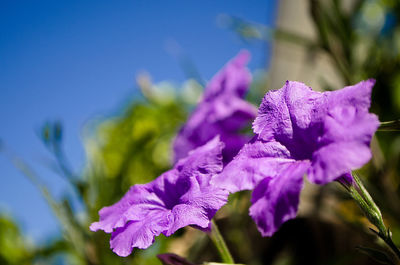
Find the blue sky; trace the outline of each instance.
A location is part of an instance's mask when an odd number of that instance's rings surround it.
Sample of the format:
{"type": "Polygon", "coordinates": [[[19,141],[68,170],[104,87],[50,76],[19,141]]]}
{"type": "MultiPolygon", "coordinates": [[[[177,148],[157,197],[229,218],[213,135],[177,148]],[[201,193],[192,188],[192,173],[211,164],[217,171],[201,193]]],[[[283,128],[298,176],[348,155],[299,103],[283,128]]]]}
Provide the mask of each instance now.
{"type": "MultiPolygon", "coordinates": [[[[8,147],[32,164],[55,196],[59,196],[68,186],[60,177],[46,169],[45,165],[50,157],[37,136],[38,129],[47,120],[61,119],[65,129],[65,149],[73,167],[79,172],[84,162],[84,154],[80,137],[81,129],[85,122],[96,116],[112,113],[128,97],[135,93],[134,78],[142,69],[150,73],[154,81],[170,80],[180,83],[185,77],[177,61],[166,49],[166,43],[176,41],[195,63],[201,75],[208,80],[228,60],[244,47],[253,53],[250,69],[262,68],[268,57],[268,51],[264,42],[244,43],[233,32],[217,27],[216,19],[219,14],[229,14],[251,21],[272,25],[276,15],[277,6],[274,0],[255,1],[137,1],[0,1],[0,138],[8,147]]],[[[0,155],[0,210],[13,216],[21,225],[25,233],[40,242],[60,230],[57,222],[40,194],[30,182],[16,170],[4,156],[0,155]]]]}

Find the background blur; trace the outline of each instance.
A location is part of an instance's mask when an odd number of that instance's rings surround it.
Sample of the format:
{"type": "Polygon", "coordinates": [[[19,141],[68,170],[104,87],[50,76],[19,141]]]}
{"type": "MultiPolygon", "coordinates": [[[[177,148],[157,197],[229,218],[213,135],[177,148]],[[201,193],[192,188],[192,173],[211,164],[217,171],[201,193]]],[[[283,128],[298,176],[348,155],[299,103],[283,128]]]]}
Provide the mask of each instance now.
{"type": "MultiPolygon", "coordinates": [[[[49,1],[25,1],[17,3],[13,1],[2,1],[0,11],[0,90],[0,119],[1,124],[0,137],[10,148],[39,167],[46,167],[49,162],[48,154],[37,136],[43,123],[57,119],[62,121],[64,129],[64,148],[72,168],[79,172],[84,167],[85,157],[81,139],[83,126],[90,120],[114,115],[122,111],[140,92],[135,83],[136,75],[147,70],[155,82],[170,81],[179,87],[188,77],[184,60],[192,60],[204,81],[210,78],[232,57],[242,48],[248,48],[252,53],[251,69],[264,68],[267,54],[265,44],[261,42],[248,44],[230,31],[219,27],[217,21],[220,14],[228,14],[250,19],[255,22],[273,24],[276,8],[274,1],[255,1],[250,6],[242,1],[232,1],[229,5],[221,1],[205,1],[201,3],[185,3],[181,1],[155,1],[151,3],[144,1],[120,1],[114,4],[107,1],[86,2],[78,1],[59,2],[49,1]]],[[[26,233],[39,241],[58,230],[57,221],[35,188],[15,170],[8,160],[0,158],[2,177],[7,184],[0,187],[0,198],[2,210],[7,210],[22,224],[26,233]]],[[[68,186],[55,174],[38,167],[43,178],[57,197],[68,186]]]]}
{"type": "MultiPolygon", "coordinates": [[[[287,79],[301,81],[317,90],[338,89],[368,78],[378,79],[374,90],[372,111],[378,114],[382,122],[400,118],[400,3],[395,0],[368,0],[350,1],[330,0],[272,1],[209,1],[194,2],[170,1],[133,1],[107,2],[1,1],[0,6],[0,149],[4,155],[0,157],[1,180],[0,193],[0,264],[158,264],[155,254],[169,251],[179,254],[196,263],[218,259],[207,238],[201,232],[188,228],[169,239],[159,238],[149,250],[136,252],[128,258],[120,258],[109,250],[108,239],[105,234],[88,232],[88,224],[98,218],[97,210],[117,201],[132,184],[150,181],[170,167],[170,142],[194,105],[207,81],[243,47],[253,53],[250,65],[254,79],[248,99],[258,106],[266,90],[280,88],[287,79]]],[[[374,260],[356,250],[359,245],[383,249],[383,245],[368,232],[368,225],[356,206],[335,184],[322,187],[308,185],[302,195],[299,218],[286,224],[273,238],[261,238],[247,213],[249,194],[245,192],[232,196],[230,204],[223,208],[217,217],[237,261],[249,264],[377,264],[374,260]]],[[[399,172],[400,138],[398,132],[379,132],[372,144],[375,159],[360,172],[381,209],[398,245],[400,241],[399,172]]]]}

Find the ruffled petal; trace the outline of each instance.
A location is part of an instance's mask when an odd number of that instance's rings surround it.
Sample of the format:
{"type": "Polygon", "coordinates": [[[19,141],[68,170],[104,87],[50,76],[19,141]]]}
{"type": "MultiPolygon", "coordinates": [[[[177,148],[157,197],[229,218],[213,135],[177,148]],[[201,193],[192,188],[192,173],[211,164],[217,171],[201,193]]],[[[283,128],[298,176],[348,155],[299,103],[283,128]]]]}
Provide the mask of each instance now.
{"type": "Polygon", "coordinates": [[[301,160],[309,158],[316,147],[316,141],[319,135],[321,125],[320,122],[325,113],[324,103],[326,100],[322,93],[312,91],[311,88],[299,82],[287,81],[284,87],[278,90],[268,92],[265,96],[259,109],[258,115],[253,124],[253,130],[259,137],[265,141],[278,141],[288,149],[291,153],[293,158],[301,160]]]}
{"type": "Polygon", "coordinates": [[[270,177],[275,176],[288,165],[296,161],[290,157],[290,154],[284,146],[277,142],[265,142],[255,137],[251,142],[245,145],[239,153],[224,169],[221,174],[217,175],[211,182],[214,186],[222,187],[232,192],[243,190],[252,190],[258,183],[260,181],[266,177],[270,177]]]}
{"type": "Polygon", "coordinates": [[[215,123],[217,125],[222,129],[224,129],[220,131],[232,132],[236,132],[236,135],[238,130],[242,129],[244,124],[249,123],[249,121],[255,118],[257,114],[257,108],[253,105],[249,103],[241,98],[235,97],[230,96],[232,95],[224,95],[217,99],[212,106],[212,110],[207,118],[211,123],[215,123]]]}
{"type": "Polygon", "coordinates": [[[124,227],[118,228],[112,233],[110,241],[110,246],[116,254],[120,256],[125,257],[131,254],[132,249],[136,247],[142,249],[148,248],[154,241],[155,236],[159,235],[163,232],[169,230],[169,219],[171,219],[170,213],[167,211],[153,211],[140,221],[131,221],[127,223],[124,227]]]}
{"type": "Polygon", "coordinates": [[[101,229],[108,233],[112,232],[111,246],[118,255],[125,256],[129,255],[134,247],[146,248],[152,244],[154,237],[162,233],[169,236],[178,229],[188,225],[206,229],[210,226],[210,221],[218,209],[227,202],[228,192],[221,188],[210,186],[210,180],[222,170],[222,156],[221,152],[224,144],[220,141],[218,136],[206,144],[190,152],[188,157],[180,160],[174,168],[166,172],[150,183],[133,186],[121,200],[113,205],[100,210],[100,221],[92,224],[90,228],[94,231],[101,229]]]}
{"type": "Polygon", "coordinates": [[[177,230],[186,226],[191,225],[204,229],[208,227],[210,223],[210,219],[209,219],[205,210],[202,206],[199,205],[179,204],[172,209],[172,215],[174,219],[169,230],[164,235],[169,236],[176,232],[177,230]]]}
{"type": "Polygon", "coordinates": [[[175,139],[173,146],[175,162],[187,155],[189,151],[204,144],[217,135],[221,135],[221,140],[225,143],[226,147],[223,153],[225,163],[229,162],[238,152],[243,145],[243,138],[247,142],[250,138],[238,132],[255,118],[257,111],[253,105],[242,99],[249,87],[251,76],[246,66],[249,56],[248,52],[243,51],[236,57],[229,62],[209,83],[206,88],[203,98],[182,128],[175,139]]]}
{"type": "Polygon", "coordinates": [[[243,97],[247,91],[251,80],[251,75],[249,71],[246,66],[250,58],[250,53],[246,50],[241,50],[239,54],[228,62],[211,80],[208,84],[204,96],[204,100],[209,101],[222,94],[228,93],[239,97],[243,97]]]}
{"type": "Polygon", "coordinates": [[[356,142],[340,142],[338,143],[334,143],[324,146],[314,153],[312,160],[312,165],[308,172],[308,179],[312,182],[318,184],[325,184],[335,180],[342,175],[352,170],[358,169],[370,160],[371,156],[371,152],[368,146],[362,143],[356,142]]]}
{"type": "Polygon", "coordinates": [[[369,161],[372,155],[369,146],[373,135],[379,125],[379,121],[376,115],[369,113],[370,98],[371,88],[375,82],[368,80],[353,86],[342,89],[328,94],[328,108],[327,113],[322,122],[322,133],[318,141],[318,148],[313,152],[312,161],[312,167],[309,172],[309,180],[318,184],[324,184],[336,179],[341,175],[361,167],[369,161]]]}
{"type": "Polygon", "coordinates": [[[369,80],[362,81],[352,86],[347,86],[342,89],[330,92],[325,92],[328,96],[328,102],[329,108],[340,105],[341,106],[351,106],[355,107],[359,111],[368,112],[369,108],[371,104],[371,97],[372,89],[375,84],[375,79],[367,79],[369,80]]]}
{"type": "Polygon", "coordinates": [[[354,106],[337,106],[330,109],[323,122],[323,133],[318,142],[320,146],[334,142],[357,141],[369,145],[373,135],[379,126],[379,121],[376,115],[367,112],[359,111],[354,106]]]}
{"type": "Polygon", "coordinates": [[[203,208],[207,214],[208,218],[211,219],[215,213],[217,209],[221,207],[227,202],[228,192],[227,190],[217,186],[207,183],[207,184],[202,181],[199,176],[195,176],[197,177],[190,178],[190,189],[184,194],[180,198],[180,203],[183,204],[198,206],[203,208]]]}
{"type": "Polygon", "coordinates": [[[259,139],[266,141],[278,142],[290,152],[290,158],[297,160],[311,160],[313,168],[309,170],[309,178],[313,183],[324,184],[334,180],[343,174],[360,167],[367,163],[371,156],[369,145],[373,135],[379,125],[379,121],[375,115],[368,112],[371,101],[371,91],[375,80],[367,80],[337,91],[320,93],[315,92],[302,83],[289,81],[279,90],[268,92],[264,98],[259,110],[258,116],[253,124],[253,128],[259,139]]]}
{"type": "Polygon", "coordinates": [[[263,236],[270,236],[277,231],[284,222],[295,217],[297,213],[300,193],[303,186],[303,176],[310,164],[306,162],[294,162],[287,167],[275,177],[266,177],[257,185],[252,194],[252,205],[250,208],[250,215],[254,220],[260,232],[263,236]]]}
{"type": "Polygon", "coordinates": [[[119,227],[123,227],[128,220],[136,220],[140,219],[140,216],[147,213],[150,210],[162,207],[163,203],[154,193],[150,193],[147,189],[151,186],[148,184],[143,185],[136,185],[131,187],[129,191],[125,194],[121,200],[116,203],[112,205],[107,207],[103,207],[99,212],[100,220],[91,224],[90,229],[94,231],[102,230],[107,233],[111,233],[114,229],[119,227]],[[143,198],[146,198],[148,204],[144,204],[141,202],[143,198]]]}
{"type": "Polygon", "coordinates": [[[174,168],[178,171],[181,179],[184,176],[192,176],[201,175],[200,181],[209,184],[210,176],[213,176],[221,172],[223,166],[222,161],[222,150],[224,147],[224,143],[221,142],[219,136],[216,136],[206,144],[193,150],[189,152],[189,156],[185,158],[178,161],[174,168]]]}
{"type": "Polygon", "coordinates": [[[290,139],[293,135],[292,127],[289,110],[285,101],[285,90],[286,85],[278,90],[269,91],[264,97],[258,111],[258,114],[256,118],[253,123],[253,129],[254,133],[258,134],[260,138],[265,141],[275,140],[275,135],[283,135],[290,139]]]}
{"type": "Polygon", "coordinates": [[[263,99],[258,112],[258,115],[253,124],[253,131],[260,136],[260,138],[267,141],[270,140],[286,141],[293,140],[297,137],[296,130],[303,129],[307,129],[322,115],[315,109],[320,106],[323,99],[322,93],[315,92],[309,87],[300,82],[288,81],[281,89],[268,92],[263,99]]]}

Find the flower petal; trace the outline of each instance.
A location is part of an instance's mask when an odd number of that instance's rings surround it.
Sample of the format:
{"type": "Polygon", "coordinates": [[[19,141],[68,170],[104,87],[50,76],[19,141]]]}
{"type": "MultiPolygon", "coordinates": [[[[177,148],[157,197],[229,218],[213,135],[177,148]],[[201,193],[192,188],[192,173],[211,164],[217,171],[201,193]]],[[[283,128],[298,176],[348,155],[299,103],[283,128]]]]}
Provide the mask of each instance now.
{"type": "Polygon", "coordinates": [[[168,230],[168,220],[171,219],[169,211],[153,211],[142,220],[138,221],[131,221],[127,223],[124,227],[118,228],[112,233],[110,241],[110,246],[117,255],[124,257],[128,256],[133,251],[131,250],[135,247],[142,249],[148,248],[154,241],[155,236],[157,236],[163,232],[168,230]]]}
{"type": "Polygon", "coordinates": [[[303,186],[303,176],[310,164],[306,162],[294,162],[278,175],[274,177],[266,177],[257,185],[253,192],[252,199],[252,205],[250,208],[250,215],[254,220],[259,230],[263,236],[270,236],[277,231],[284,222],[295,217],[297,213],[300,193],[303,186]]]}
{"type": "Polygon", "coordinates": [[[262,139],[266,141],[278,141],[288,149],[291,153],[292,157],[301,160],[309,157],[316,146],[316,140],[320,131],[320,122],[326,110],[321,107],[325,101],[324,97],[322,93],[312,91],[311,88],[299,82],[287,81],[284,87],[278,90],[268,92],[265,96],[259,109],[258,115],[253,124],[253,130],[262,139]]]}
{"type": "Polygon", "coordinates": [[[358,169],[370,160],[371,156],[371,151],[367,145],[355,141],[353,142],[346,142],[334,143],[324,146],[314,153],[312,160],[312,165],[308,172],[308,179],[312,182],[318,184],[325,184],[335,180],[342,175],[352,170],[358,169]]]}
{"type": "Polygon", "coordinates": [[[247,91],[249,84],[251,81],[251,75],[249,71],[246,66],[250,58],[250,53],[246,50],[241,50],[239,54],[228,62],[211,80],[207,86],[204,96],[204,101],[214,100],[212,99],[221,94],[228,93],[239,97],[243,97],[247,91]]]}
{"type": "Polygon", "coordinates": [[[169,236],[176,232],[177,230],[186,226],[191,225],[202,228],[206,228],[210,225],[210,220],[207,215],[207,213],[204,208],[200,205],[195,205],[195,206],[187,204],[179,204],[172,209],[173,222],[171,222],[171,225],[168,231],[166,231],[164,235],[169,236]]]}
{"type": "Polygon", "coordinates": [[[204,144],[217,135],[221,135],[221,140],[225,143],[226,147],[223,152],[224,162],[229,162],[237,153],[243,145],[243,139],[249,140],[249,137],[240,134],[239,130],[245,127],[256,115],[256,108],[251,104],[242,99],[249,87],[251,76],[246,66],[249,56],[248,52],[243,51],[236,57],[229,62],[209,83],[206,88],[203,98],[186,123],[179,132],[174,142],[173,148],[175,162],[187,155],[189,151],[204,144]]]}
{"type": "Polygon", "coordinates": [[[255,137],[251,142],[245,145],[239,153],[224,169],[221,173],[215,177],[211,182],[214,186],[222,187],[232,192],[243,190],[252,190],[258,183],[260,181],[266,177],[270,177],[275,176],[289,164],[293,163],[295,160],[290,158],[290,154],[286,148],[277,142],[265,142],[255,137]]]}
{"type": "Polygon", "coordinates": [[[352,86],[348,86],[342,89],[330,92],[325,92],[328,96],[328,100],[329,108],[340,105],[343,106],[351,106],[356,107],[358,111],[368,112],[371,102],[371,95],[372,89],[376,80],[370,79],[368,80],[362,81],[352,86]]]}
{"type": "Polygon", "coordinates": [[[222,161],[222,150],[224,147],[224,143],[221,142],[219,135],[210,140],[206,144],[191,151],[189,153],[188,157],[185,158],[178,161],[174,168],[178,170],[180,177],[185,176],[202,175],[205,183],[208,185],[209,177],[217,174],[221,172],[223,166],[222,161]]]}
{"type": "Polygon", "coordinates": [[[319,140],[319,145],[325,145],[333,142],[346,141],[357,141],[369,145],[373,135],[379,125],[379,121],[376,115],[361,111],[352,106],[337,106],[330,109],[323,122],[323,133],[319,140]]]}
{"type": "Polygon", "coordinates": [[[328,111],[322,122],[322,134],[318,141],[318,147],[314,152],[312,158],[312,167],[309,172],[309,180],[318,184],[324,184],[334,180],[344,174],[361,167],[371,159],[371,152],[369,146],[373,135],[379,125],[379,121],[376,115],[368,113],[371,89],[374,83],[373,81],[369,80],[328,94],[328,111]]]}
{"type": "Polygon", "coordinates": [[[100,220],[91,224],[90,230],[95,231],[102,230],[107,233],[111,233],[114,229],[119,227],[123,227],[128,220],[136,220],[141,218],[137,216],[137,213],[143,213],[147,210],[149,210],[160,207],[163,203],[158,197],[153,194],[148,192],[147,188],[148,184],[146,185],[136,185],[131,187],[129,191],[125,194],[121,200],[116,203],[112,205],[107,207],[103,207],[99,212],[100,220]],[[149,204],[145,205],[141,204],[141,198],[146,198],[148,202],[153,201],[153,202],[150,206],[149,204]]]}
{"type": "Polygon", "coordinates": [[[310,160],[314,169],[310,169],[309,179],[315,183],[324,184],[334,180],[343,174],[358,168],[367,163],[371,156],[369,145],[373,135],[379,125],[379,121],[375,115],[368,112],[372,87],[375,80],[369,80],[332,92],[315,92],[302,83],[288,81],[282,89],[268,92],[264,98],[259,110],[258,116],[253,124],[253,129],[260,139],[267,141],[278,142],[290,152],[290,158],[297,160],[310,160]],[[361,153],[356,157],[355,150],[361,153]],[[334,156],[342,156],[341,159],[334,156]]]}
{"type": "Polygon", "coordinates": [[[278,139],[292,139],[294,136],[294,130],[297,128],[305,129],[309,127],[318,114],[314,110],[316,106],[320,105],[322,100],[322,93],[315,92],[309,87],[300,82],[288,81],[281,89],[268,92],[263,99],[258,112],[258,115],[253,124],[253,129],[256,134],[260,135],[260,138],[264,140],[278,139]]]}
{"type": "Polygon", "coordinates": [[[222,170],[222,152],[223,145],[218,136],[206,144],[190,152],[188,157],[181,159],[173,169],[166,172],[150,183],[133,186],[121,200],[112,206],[103,208],[100,212],[100,221],[92,224],[91,229],[95,231],[101,229],[108,233],[112,232],[111,246],[118,255],[125,256],[130,254],[133,247],[146,248],[152,244],[154,237],[162,233],[169,236],[178,229],[188,225],[192,225],[206,230],[210,225],[210,221],[218,209],[227,202],[228,191],[210,185],[210,180],[222,170]]]}

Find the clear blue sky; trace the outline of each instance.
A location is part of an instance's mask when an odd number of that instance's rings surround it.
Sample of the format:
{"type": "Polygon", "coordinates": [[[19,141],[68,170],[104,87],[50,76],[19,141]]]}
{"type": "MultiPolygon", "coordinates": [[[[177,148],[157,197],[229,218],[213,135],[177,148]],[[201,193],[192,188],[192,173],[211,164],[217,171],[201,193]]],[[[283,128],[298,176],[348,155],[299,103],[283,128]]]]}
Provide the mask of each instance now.
{"type": "MultiPolygon", "coordinates": [[[[242,48],[248,48],[254,55],[250,64],[251,69],[261,68],[269,56],[264,43],[258,42],[247,44],[240,40],[233,32],[219,28],[216,23],[217,16],[222,13],[237,16],[247,20],[272,25],[276,15],[277,8],[274,0],[236,1],[232,0],[174,1],[20,1],[2,0],[0,6],[0,137],[9,147],[32,164],[55,195],[59,196],[68,187],[60,177],[46,170],[46,164],[50,156],[37,137],[37,131],[46,120],[60,119],[64,123],[66,152],[74,168],[79,171],[83,165],[84,155],[80,137],[81,128],[87,120],[97,115],[111,113],[135,91],[134,80],[136,74],[142,70],[148,71],[155,81],[169,80],[180,82],[186,79],[176,60],[165,49],[167,40],[175,40],[193,60],[202,76],[208,79],[230,58],[242,48]]],[[[60,230],[57,222],[40,194],[30,182],[16,170],[4,156],[0,155],[0,211],[8,211],[21,225],[25,233],[40,242],[60,230]]]]}

